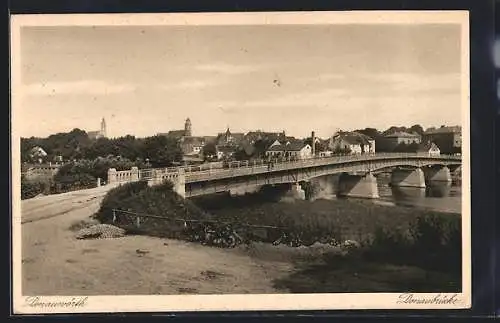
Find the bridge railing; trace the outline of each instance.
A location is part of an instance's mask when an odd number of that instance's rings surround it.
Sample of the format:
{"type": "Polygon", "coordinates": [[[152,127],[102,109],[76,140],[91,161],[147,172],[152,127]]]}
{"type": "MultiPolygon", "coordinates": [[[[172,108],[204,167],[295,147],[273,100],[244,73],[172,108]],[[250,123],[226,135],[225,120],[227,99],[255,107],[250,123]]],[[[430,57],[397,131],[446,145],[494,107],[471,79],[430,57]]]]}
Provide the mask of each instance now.
{"type": "MultiPolygon", "coordinates": [[[[219,163],[214,168],[212,164],[207,164],[173,167],[144,169],[138,170],[137,179],[167,178],[174,177],[181,172],[185,173],[186,181],[198,180],[209,177],[210,178],[250,175],[256,173],[260,173],[290,169],[311,167],[339,163],[344,163],[362,161],[396,159],[410,159],[419,158],[429,160],[461,160],[461,156],[451,155],[438,155],[434,156],[427,153],[373,153],[371,154],[354,154],[317,157],[305,159],[287,158],[278,158],[238,161],[227,162],[225,166],[219,163]]],[[[116,174],[118,181],[123,181],[128,179],[134,177],[134,173],[129,171],[123,171],[116,174]]]]}
{"type": "Polygon", "coordinates": [[[387,153],[383,154],[350,155],[327,157],[305,159],[301,160],[288,160],[280,161],[272,160],[254,165],[240,162],[239,164],[233,163],[231,167],[220,169],[211,169],[203,171],[193,172],[186,172],[186,182],[200,180],[207,178],[214,179],[226,177],[239,176],[290,169],[299,168],[303,168],[333,164],[338,163],[346,163],[360,161],[367,161],[371,160],[376,161],[394,159],[407,159],[422,158],[428,160],[462,160],[459,156],[448,155],[430,156],[429,154],[409,153],[387,153]]]}

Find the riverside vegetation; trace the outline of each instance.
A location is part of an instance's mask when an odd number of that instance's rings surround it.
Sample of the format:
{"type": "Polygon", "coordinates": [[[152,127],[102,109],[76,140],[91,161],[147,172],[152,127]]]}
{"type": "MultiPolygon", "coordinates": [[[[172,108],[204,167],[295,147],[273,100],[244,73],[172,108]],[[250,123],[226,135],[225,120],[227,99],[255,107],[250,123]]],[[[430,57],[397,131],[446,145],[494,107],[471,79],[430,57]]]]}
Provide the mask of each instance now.
{"type": "Polygon", "coordinates": [[[185,200],[173,192],[171,183],[149,188],[145,182],[136,182],[123,185],[110,191],[104,199],[95,217],[102,223],[113,223],[113,208],[161,217],[147,219],[138,227],[132,222],[114,223],[132,233],[180,239],[185,239],[184,233],[187,223],[192,220],[208,223],[215,221],[228,223],[243,236],[250,236],[246,243],[272,243],[284,233],[310,241],[319,241],[326,236],[336,241],[355,240],[359,248],[351,249],[347,254],[325,253],[315,261],[298,262],[296,271],[288,277],[275,282],[281,288],[287,288],[293,292],[355,292],[366,291],[459,292],[461,288],[461,214],[452,214],[405,207],[376,205],[370,201],[338,199],[334,200],[298,201],[291,203],[278,202],[285,187],[264,187],[257,193],[231,197],[227,195],[207,196],[185,200]],[[259,226],[265,230],[264,234],[248,235],[249,229],[244,224],[259,226]]]}

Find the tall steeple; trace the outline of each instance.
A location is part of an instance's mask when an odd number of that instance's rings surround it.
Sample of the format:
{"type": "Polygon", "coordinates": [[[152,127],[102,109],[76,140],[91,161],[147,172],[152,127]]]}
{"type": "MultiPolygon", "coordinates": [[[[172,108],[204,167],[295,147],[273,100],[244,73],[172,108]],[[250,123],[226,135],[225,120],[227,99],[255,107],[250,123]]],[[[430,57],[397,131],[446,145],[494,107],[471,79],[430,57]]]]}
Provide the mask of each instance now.
{"type": "Polygon", "coordinates": [[[100,135],[103,137],[107,137],[106,130],[106,123],[104,117],[103,117],[101,122],[101,126],[100,135]]]}
{"type": "Polygon", "coordinates": [[[185,122],[185,136],[190,137],[192,136],[192,126],[191,122],[189,118],[187,118],[185,122]]]}

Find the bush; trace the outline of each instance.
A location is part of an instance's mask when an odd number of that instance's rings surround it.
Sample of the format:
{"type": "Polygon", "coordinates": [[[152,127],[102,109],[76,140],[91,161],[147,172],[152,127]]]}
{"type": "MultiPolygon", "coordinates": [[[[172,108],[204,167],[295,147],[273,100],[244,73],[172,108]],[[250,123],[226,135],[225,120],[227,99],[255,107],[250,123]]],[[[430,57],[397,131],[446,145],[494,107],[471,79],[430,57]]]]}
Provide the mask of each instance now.
{"type": "Polygon", "coordinates": [[[375,237],[372,243],[365,251],[366,256],[371,259],[376,259],[380,261],[399,263],[411,264],[431,269],[453,271],[451,272],[461,273],[461,243],[462,239],[461,234],[461,217],[450,214],[444,214],[430,213],[428,214],[420,215],[410,223],[410,228],[407,233],[399,231],[377,228],[375,237]]]}
{"type": "Polygon", "coordinates": [[[32,198],[40,194],[48,194],[48,191],[50,187],[48,183],[39,181],[29,181],[23,178],[22,176],[21,181],[21,198],[22,200],[32,198]]]}
{"type": "MultiPolygon", "coordinates": [[[[146,181],[141,181],[126,184],[109,191],[103,200],[100,208],[95,217],[102,223],[113,224],[113,209],[128,211],[173,219],[207,219],[211,217],[188,200],[186,200],[173,191],[173,185],[169,182],[153,187],[149,187],[146,181]]],[[[140,228],[137,228],[134,222],[135,216],[117,212],[117,222],[114,224],[134,233],[146,233],[150,235],[169,237],[173,237],[183,224],[183,221],[172,221],[146,217],[142,218],[140,228]]]]}

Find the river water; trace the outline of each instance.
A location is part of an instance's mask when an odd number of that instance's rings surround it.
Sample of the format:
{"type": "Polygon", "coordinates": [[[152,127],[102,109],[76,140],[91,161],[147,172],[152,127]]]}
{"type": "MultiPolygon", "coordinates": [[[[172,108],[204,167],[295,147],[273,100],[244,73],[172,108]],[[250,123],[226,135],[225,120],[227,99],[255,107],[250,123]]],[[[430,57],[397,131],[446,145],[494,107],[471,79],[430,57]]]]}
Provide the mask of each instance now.
{"type": "MultiPolygon", "coordinates": [[[[461,202],[462,198],[460,180],[455,177],[452,182],[434,182],[426,183],[427,188],[397,187],[392,187],[389,185],[390,181],[390,173],[381,173],[376,175],[379,194],[380,198],[372,199],[373,203],[390,206],[399,206],[412,207],[450,213],[461,213],[461,202]]],[[[330,175],[328,182],[334,186],[326,192],[324,191],[315,199],[326,199],[328,200],[337,198],[335,193],[338,188],[338,175],[330,175]]],[[[245,190],[238,192],[232,192],[237,195],[245,193],[245,190]]],[[[311,201],[311,207],[314,208],[314,201],[311,201]]],[[[254,189],[257,191],[258,187],[254,189]]]]}
{"type": "Polygon", "coordinates": [[[373,201],[376,203],[388,205],[394,205],[429,209],[442,212],[461,213],[461,185],[460,181],[455,180],[451,182],[434,182],[428,183],[426,188],[394,187],[389,186],[390,177],[386,174],[379,174],[377,178],[380,199],[373,201]]]}

